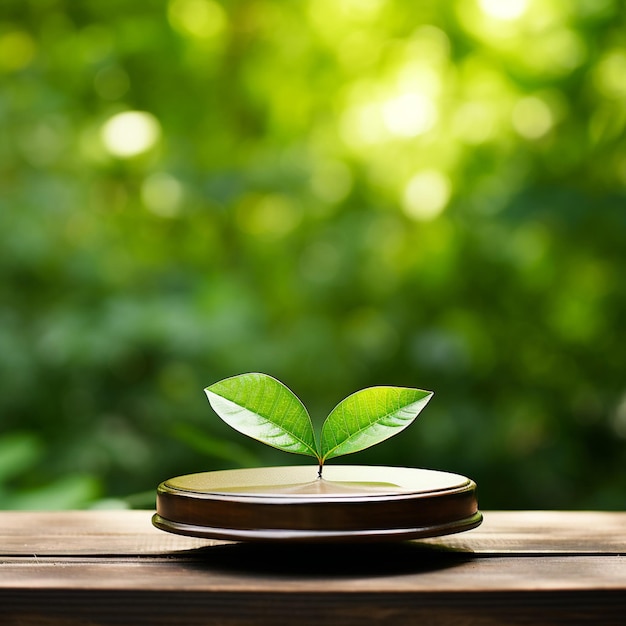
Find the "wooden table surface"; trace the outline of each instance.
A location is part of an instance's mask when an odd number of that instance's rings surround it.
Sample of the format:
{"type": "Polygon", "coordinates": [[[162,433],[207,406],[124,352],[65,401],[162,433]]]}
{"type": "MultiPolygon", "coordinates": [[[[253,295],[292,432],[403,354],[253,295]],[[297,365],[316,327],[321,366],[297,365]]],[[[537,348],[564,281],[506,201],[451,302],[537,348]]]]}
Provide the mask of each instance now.
{"type": "Polygon", "coordinates": [[[485,512],[483,525],[471,531],[445,537],[392,544],[342,545],[278,545],[229,543],[176,536],[152,528],[149,511],[80,511],[76,512],[0,512],[0,624],[4,626],[146,624],[157,625],[209,624],[302,625],[425,624],[441,625],[542,624],[626,624],[626,513],[592,512],[485,512]]]}

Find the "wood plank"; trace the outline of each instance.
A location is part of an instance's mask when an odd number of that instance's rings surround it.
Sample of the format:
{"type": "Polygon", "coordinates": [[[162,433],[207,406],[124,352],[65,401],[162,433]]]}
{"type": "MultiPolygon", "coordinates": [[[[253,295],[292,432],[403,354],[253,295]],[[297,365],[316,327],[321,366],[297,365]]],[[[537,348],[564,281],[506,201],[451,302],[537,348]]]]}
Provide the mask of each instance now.
{"type": "MultiPolygon", "coordinates": [[[[570,511],[491,511],[484,514],[483,524],[475,530],[446,538],[443,543],[451,549],[469,551],[479,554],[603,554],[622,555],[626,554],[626,512],[570,511]]],[[[433,539],[424,542],[435,544],[441,543],[441,540],[433,539]]]]}
{"type": "Polygon", "coordinates": [[[154,528],[151,523],[152,511],[107,510],[103,511],[28,511],[0,511],[0,555],[10,556],[81,555],[148,555],[190,550],[219,543],[209,540],[177,536],[154,528]]]}
{"type": "MultiPolygon", "coordinates": [[[[151,511],[0,512],[0,555],[10,556],[99,555],[157,555],[223,544],[224,542],[179,536],[157,530],[151,524],[151,511]]],[[[420,540],[418,544],[442,550],[491,555],[522,554],[626,554],[626,512],[584,512],[514,511],[510,512],[485,512],[483,524],[478,528],[468,532],[439,538],[420,540]]]]}
{"type": "Polygon", "coordinates": [[[188,594],[177,591],[166,594],[159,592],[134,593],[121,591],[69,593],[52,591],[0,593],[0,619],[3,626],[122,626],[288,626],[297,625],[367,626],[373,624],[452,626],[490,626],[505,624],[509,626],[578,625],[624,626],[624,594],[608,591],[586,594],[566,592],[477,594],[473,593],[408,594],[400,593],[344,593],[288,594],[274,592],[266,595],[252,592],[234,595],[221,592],[188,594]]]}
{"type": "Polygon", "coordinates": [[[10,626],[76,626],[216,624],[229,625],[333,624],[339,626],[381,623],[450,625],[533,624],[622,624],[626,610],[626,549],[623,530],[626,526],[626,513],[564,512],[486,512],[484,525],[473,531],[436,539],[387,544],[326,546],[250,544],[206,541],[173,535],[152,528],[148,511],[86,511],[82,512],[1,512],[0,522],[0,624],[10,626]]]}
{"type": "Polygon", "coordinates": [[[445,592],[495,593],[516,591],[531,592],[567,591],[576,592],[616,590],[626,597],[626,558],[614,556],[472,557],[460,558],[444,554],[426,555],[399,546],[384,558],[382,548],[373,554],[361,550],[348,553],[340,550],[334,561],[318,549],[289,556],[281,551],[239,549],[231,546],[221,551],[211,549],[199,559],[159,558],[114,560],[105,558],[95,559],[4,559],[0,562],[0,589],[49,590],[157,591],[167,593],[184,590],[191,593],[226,592],[285,593],[392,593],[431,594],[445,592]]]}

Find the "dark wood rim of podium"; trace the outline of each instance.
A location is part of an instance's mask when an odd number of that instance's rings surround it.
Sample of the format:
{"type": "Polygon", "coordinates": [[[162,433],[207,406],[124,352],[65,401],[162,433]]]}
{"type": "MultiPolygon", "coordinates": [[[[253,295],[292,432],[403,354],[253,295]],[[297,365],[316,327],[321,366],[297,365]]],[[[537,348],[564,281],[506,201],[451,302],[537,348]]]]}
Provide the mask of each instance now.
{"type": "Polygon", "coordinates": [[[324,479],[318,479],[316,466],[296,466],[215,471],[177,477],[164,481],[157,489],[157,510],[152,521],[157,528],[178,534],[224,540],[245,541],[343,542],[362,541],[385,541],[437,536],[470,530],[481,523],[482,515],[478,509],[475,482],[461,475],[424,469],[378,466],[352,466],[332,465],[324,468],[324,479]]]}

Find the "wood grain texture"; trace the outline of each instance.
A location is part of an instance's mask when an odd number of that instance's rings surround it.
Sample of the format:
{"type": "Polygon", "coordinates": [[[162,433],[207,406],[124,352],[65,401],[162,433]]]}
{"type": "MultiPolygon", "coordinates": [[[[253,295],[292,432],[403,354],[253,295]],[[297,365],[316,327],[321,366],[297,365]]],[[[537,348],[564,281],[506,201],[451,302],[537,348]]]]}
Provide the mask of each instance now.
{"type": "Polygon", "coordinates": [[[386,545],[338,546],[240,544],[196,539],[167,534],[150,526],[151,511],[0,513],[0,624],[11,626],[51,625],[164,624],[303,624],[360,625],[377,623],[454,625],[529,624],[623,624],[626,611],[626,513],[576,512],[486,512],[483,527],[459,535],[386,545]]]}
{"type": "MultiPolygon", "coordinates": [[[[65,555],[99,555],[134,556],[166,554],[222,544],[226,542],[179,536],[163,532],[154,528],[151,523],[151,511],[90,511],[20,512],[0,511],[0,556],[65,555]]],[[[415,543],[444,549],[489,555],[526,554],[626,554],[626,512],[488,511],[485,515],[482,526],[467,533],[439,538],[425,539],[415,543]]]]}
{"type": "Polygon", "coordinates": [[[2,601],[0,612],[3,626],[91,626],[95,625],[160,626],[201,626],[208,625],[231,626],[283,626],[304,625],[359,626],[374,624],[405,626],[426,625],[430,626],[561,625],[592,624],[596,626],[624,626],[624,601],[617,594],[605,592],[586,597],[577,594],[558,592],[550,594],[510,594],[487,595],[442,593],[434,596],[397,594],[326,593],[306,595],[275,592],[267,594],[243,593],[234,597],[229,593],[195,594],[176,592],[165,594],[149,592],[140,594],[118,591],[114,592],[69,594],[61,592],[52,592],[32,594],[18,593],[2,601]]]}

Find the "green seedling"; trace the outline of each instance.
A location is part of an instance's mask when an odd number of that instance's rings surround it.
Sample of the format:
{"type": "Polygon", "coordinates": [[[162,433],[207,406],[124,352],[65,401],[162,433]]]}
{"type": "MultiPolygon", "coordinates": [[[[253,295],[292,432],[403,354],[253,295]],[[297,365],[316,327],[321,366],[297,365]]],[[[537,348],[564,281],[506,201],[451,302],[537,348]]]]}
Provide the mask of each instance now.
{"type": "Polygon", "coordinates": [[[298,397],[281,382],[270,376],[260,373],[250,373],[227,378],[209,386],[205,390],[211,406],[218,416],[234,429],[263,443],[288,452],[312,456],[316,458],[319,464],[318,475],[321,479],[324,463],[331,458],[360,451],[388,439],[410,425],[432,397],[433,392],[419,389],[387,386],[372,387],[358,391],[344,399],[333,409],[324,422],[319,440],[316,436],[309,413],[298,397]]]}

